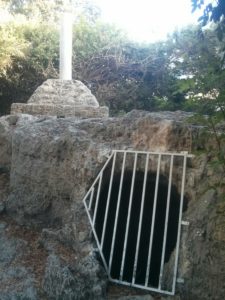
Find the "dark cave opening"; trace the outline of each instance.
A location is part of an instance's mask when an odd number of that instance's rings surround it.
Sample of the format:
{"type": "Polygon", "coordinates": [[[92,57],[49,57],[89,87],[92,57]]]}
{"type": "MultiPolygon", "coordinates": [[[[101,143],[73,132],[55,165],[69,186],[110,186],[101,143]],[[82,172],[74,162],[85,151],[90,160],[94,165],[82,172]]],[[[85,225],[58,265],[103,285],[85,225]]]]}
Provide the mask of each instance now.
{"type": "MultiPolygon", "coordinates": [[[[160,268],[162,253],[164,230],[166,210],[168,185],[168,180],[166,176],[160,175],[154,227],[151,259],[148,286],[154,287],[158,287],[159,283],[160,268]]],[[[144,206],[141,231],[139,252],[138,256],[135,283],[144,286],[146,277],[148,253],[152,220],[155,184],[156,180],[156,174],[149,171],[147,175],[146,190],[144,201],[144,206]]],[[[133,194],[128,235],[126,252],[124,264],[124,270],[122,280],[128,282],[132,282],[133,271],[137,240],[141,203],[144,175],[144,171],[136,171],[133,194]]],[[[122,260],[127,218],[132,177],[132,171],[126,170],[124,173],[124,177],[116,232],[114,249],[112,261],[111,276],[114,279],[119,279],[122,260]]],[[[173,251],[176,245],[180,203],[180,196],[175,185],[171,185],[171,192],[167,233],[164,264],[168,262],[173,251]]],[[[114,174],[108,212],[103,248],[103,252],[107,265],[109,264],[112,241],[118,197],[121,173],[121,170],[114,174]]],[[[106,209],[106,205],[110,181],[110,172],[105,172],[99,198],[98,211],[97,211],[95,227],[98,238],[101,241],[104,220],[106,209]]],[[[187,209],[187,202],[185,198],[183,210],[187,209]]]]}

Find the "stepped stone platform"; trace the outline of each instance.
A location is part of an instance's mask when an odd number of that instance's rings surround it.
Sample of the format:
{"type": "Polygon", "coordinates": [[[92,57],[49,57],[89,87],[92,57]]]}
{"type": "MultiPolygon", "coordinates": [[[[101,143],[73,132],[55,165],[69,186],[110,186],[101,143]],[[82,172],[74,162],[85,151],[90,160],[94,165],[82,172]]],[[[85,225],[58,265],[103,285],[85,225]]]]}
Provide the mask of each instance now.
{"type": "Polygon", "coordinates": [[[21,113],[35,115],[45,115],[56,116],[69,117],[74,116],[80,118],[97,118],[108,117],[109,114],[108,107],[100,106],[95,96],[91,92],[81,81],[75,80],[49,79],[36,89],[36,90],[27,103],[13,103],[11,107],[11,114],[21,113]]]}

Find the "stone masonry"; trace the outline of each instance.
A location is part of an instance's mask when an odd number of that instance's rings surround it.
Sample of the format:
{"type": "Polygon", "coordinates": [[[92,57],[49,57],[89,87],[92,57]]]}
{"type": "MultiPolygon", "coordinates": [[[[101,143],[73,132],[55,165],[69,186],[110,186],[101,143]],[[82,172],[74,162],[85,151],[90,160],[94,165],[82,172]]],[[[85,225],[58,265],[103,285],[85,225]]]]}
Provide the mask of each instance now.
{"type": "Polygon", "coordinates": [[[23,113],[27,114],[38,115],[48,115],[66,117],[70,116],[74,116],[78,118],[95,118],[108,117],[108,107],[100,107],[98,102],[94,95],[91,92],[82,82],[75,80],[49,79],[39,86],[29,100],[27,104],[21,103],[13,103],[11,109],[11,114],[23,113]]]}

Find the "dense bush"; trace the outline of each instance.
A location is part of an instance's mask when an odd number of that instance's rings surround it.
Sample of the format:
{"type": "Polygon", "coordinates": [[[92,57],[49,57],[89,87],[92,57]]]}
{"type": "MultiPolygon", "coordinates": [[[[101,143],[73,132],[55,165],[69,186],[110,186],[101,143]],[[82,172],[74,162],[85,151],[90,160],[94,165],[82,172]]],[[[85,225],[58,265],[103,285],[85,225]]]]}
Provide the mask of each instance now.
{"type": "MultiPolygon", "coordinates": [[[[117,113],[121,111],[128,111],[133,108],[150,109],[157,109],[160,103],[159,98],[164,96],[169,93],[169,89],[167,88],[173,79],[168,72],[168,58],[165,54],[165,47],[160,43],[150,46],[143,46],[137,45],[127,40],[125,34],[118,29],[111,25],[99,23],[91,24],[82,18],[74,27],[73,54],[73,78],[81,80],[87,84],[96,95],[100,102],[108,105],[113,113],[117,113]]],[[[38,25],[30,21],[18,25],[8,24],[0,33],[4,31],[4,34],[13,32],[14,39],[12,43],[21,45],[19,47],[13,48],[6,48],[4,44],[11,45],[7,42],[0,45],[1,52],[6,51],[5,55],[8,59],[7,63],[0,65],[0,81],[1,93],[0,97],[1,105],[1,113],[9,112],[9,109],[12,102],[25,102],[33,92],[35,88],[48,78],[57,78],[58,74],[59,56],[58,58],[59,46],[59,40],[58,31],[56,26],[43,23],[38,25]]]]}
{"type": "MultiPolygon", "coordinates": [[[[135,108],[149,110],[173,110],[182,109],[210,113],[219,109],[223,111],[225,89],[224,84],[225,72],[221,62],[221,45],[213,32],[207,31],[204,35],[199,28],[191,27],[182,30],[171,35],[167,41],[144,45],[131,42],[121,30],[112,25],[106,24],[83,15],[78,18],[74,26],[73,51],[73,78],[83,81],[97,97],[100,103],[109,106],[111,114],[115,115],[123,113],[135,108]],[[212,94],[216,95],[213,101],[212,94]]],[[[10,9],[14,14],[19,12],[24,14],[23,22],[19,22],[17,16],[13,22],[0,25],[0,114],[8,113],[12,102],[26,102],[35,89],[47,78],[58,78],[59,54],[59,29],[53,15],[49,13],[50,19],[46,22],[46,17],[50,4],[46,6],[46,0],[38,0],[38,2],[27,0],[20,2],[10,0],[5,2],[11,3],[10,9]],[[38,17],[41,22],[36,22],[38,17]]],[[[60,1],[56,1],[54,9],[60,6],[60,1]]]]}
{"type": "Polygon", "coordinates": [[[0,55],[5,57],[5,60],[1,60],[0,67],[0,88],[1,92],[0,97],[0,113],[8,113],[12,102],[25,102],[37,87],[45,80],[50,77],[57,77],[58,59],[58,33],[56,29],[43,24],[41,25],[37,25],[30,23],[22,23],[18,25],[11,24],[0,26],[1,41],[3,36],[7,37],[4,43],[1,42],[0,47],[0,55]],[[12,44],[10,47],[11,38],[11,32],[13,35],[12,44]],[[4,47],[6,43],[9,47],[4,47]]]}

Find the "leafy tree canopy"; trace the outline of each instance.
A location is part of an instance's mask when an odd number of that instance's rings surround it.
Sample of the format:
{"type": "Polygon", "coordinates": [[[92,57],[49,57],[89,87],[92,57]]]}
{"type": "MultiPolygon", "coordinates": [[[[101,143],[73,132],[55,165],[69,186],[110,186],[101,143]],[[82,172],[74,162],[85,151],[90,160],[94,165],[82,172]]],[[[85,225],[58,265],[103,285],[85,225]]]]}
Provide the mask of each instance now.
{"type": "Polygon", "coordinates": [[[225,1],[223,0],[212,1],[209,3],[204,0],[191,0],[192,4],[192,8],[193,12],[199,9],[203,10],[203,14],[202,15],[199,19],[200,24],[204,27],[206,25],[211,22],[213,22],[217,24],[216,30],[218,38],[221,40],[223,39],[225,30],[225,1]]]}
{"type": "MultiPolygon", "coordinates": [[[[204,104],[200,104],[204,113],[217,109],[219,104],[209,107],[208,103],[216,103],[209,100],[213,91],[220,95],[221,103],[223,103],[225,72],[220,63],[221,55],[219,49],[221,45],[213,31],[206,31],[203,38],[202,31],[197,27],[188,27],[171,35],[167,41],[146,45],[136,44],[130,41],[122,31],[114,26],[103,23],[95,19],[95,8],[89,19],[85,13],[79,18],[74,26],[73,53],[73,78],[81,80],[88,85],[101,103],[109,106],[112,114],[124,113],[132,109],[161,110],[166,110],[184,109],[193,111],[199,108],[200,101],[198,95],[204,95],[204,104]]],[[[36,88],[46,79],[58,77],[59,54],[59,40],[57,23],[50,18],[49,22],[43,20],[44,12],[40,17],[40,22],[35,22],[31,17],[24,23],[12,22],[8,24],[0,24],[0,99],[1,103],[0,109],[8,113],[11,102],[25,102],[36,88]]],[[[15,9],[24,9],[23,14],[27,14],[25,8],[37,4],[34,8],[39,11],[42,6],[47,10],[50,6],[43,5],[61,5],[61,1],[33,0],[6,0],[1,2],[8,3],[9,7],[16,15],[19,11],[15,9]]]]}
{"type": "MultiPolygon", "coordinates": [[[[25,16],[29,20],[37,20],[40,22],[57,22],[64,6],[64,0],[0,0],[1,5],[7,7],[10,12],[15,15],[20,14],[25,16]]],[[[93,4],[91,0],[81,0],[83,1],[75,0],[69,1],[72,11],[78,19],[81,15],[86,17],[89,21],[93,21],[92,22],[98,18],[100,14],[100,10],[97,6],[93,4]]]]}

